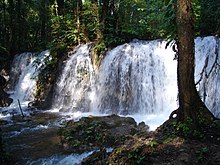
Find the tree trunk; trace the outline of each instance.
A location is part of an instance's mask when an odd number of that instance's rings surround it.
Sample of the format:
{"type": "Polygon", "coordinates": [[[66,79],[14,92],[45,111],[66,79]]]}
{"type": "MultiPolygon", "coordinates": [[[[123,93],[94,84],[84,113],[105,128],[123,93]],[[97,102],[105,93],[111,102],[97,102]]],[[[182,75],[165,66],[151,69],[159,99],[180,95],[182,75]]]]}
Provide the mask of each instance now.
{"type": "Polygon", "coordinates": [[[17,15],[16,13],[17,22],[16,29],[17,27],[16,34],[16,39],[17,37],[16,41],[17,49],[20,53],[22,50],[21,51],[22,47],[22,43],[25,41],[23,41],[23,37],[24,35],[22,34],[24,29],[24,26],[22,29],[22,25],[23,23],[21,19],[23,18],[21,18],[22,14],[21,12],[22,12],[21,10],[22,6],[22,2],[21,0],[17,0],[16,9],[16,11],[17,15]]]}
{"type": "Polygon", "coordinates": [[[64,15],[65,14],[64,11],[64,0],[57,0],[58,8],[58,15],[64,15]]]}
{"type": "Polygon", "coordinates": [[[82,0],[77,0],[76,3],[76,7],[75,12],[76,18],[77,32],[77,39],[79,45],[81,42],[81,35],[80,37],[81,31],[81,19],[82,5],[82,0]]]}
{"type": "Polygon", "coordinates": [[[47,25],[48,9],[48,4],[47,0],[45,1],[46,0],[41,0],[41,8],[40,13],[41,25],[40,32],[41,44],[45,45],[44,44],[46,43],[47,39],[47,25]]]}
{"type": "Polygon", "coordinates": [[[194,70],[195,66],[194,61],[195,61],[194,48],[194,39],[193,14],[190,0],[177,0],[176,16],[178,43],[177,41],[178,51],[178,56],[177,77],[178,81],[179,99],[179,107],[177,115],[177,120],[182,122],[190,121],[193,127],[198,127],[198,125],[204,124],[213,120],[214,117],[201,100],[196,89],[194,79],[194,70]]]}
{"type": "Polygon", "coordinates": [[[13,0],[9,0],[8,3],[9,19],[9,32],[10,30],[9,34],[8,45],[10,54],[14,54],[18,53],[16,51],[15,45],[16,46],[15,38],[16,34],[15,36],[15,30],[16,26],[14,25],[16,21],[14,19],[16,15],[15,14],[15,5],[13,0]]]}

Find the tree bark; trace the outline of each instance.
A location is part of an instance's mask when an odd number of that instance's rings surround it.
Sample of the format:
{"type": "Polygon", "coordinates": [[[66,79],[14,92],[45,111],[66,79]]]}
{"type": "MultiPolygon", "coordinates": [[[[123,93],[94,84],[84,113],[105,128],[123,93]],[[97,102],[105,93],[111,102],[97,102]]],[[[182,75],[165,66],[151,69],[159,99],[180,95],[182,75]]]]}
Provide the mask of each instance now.
{"type": "Polygon", "coordinates": [[[214,117],[202,101],[199,96],[195,86],[194,75],[194,70],[195,66],[194,61],[195,61],[194,48],[194,30],[193,23],[194,25],[192,8],[190,0],[177,0],[176,12],[177,34],[178,59],[177,74],[178,83],[179,97],[179,107],[177,115],[177,121],[186,121],[190,119],[192,120],[192,125],[197,126],[201,123],[201,119],[208,122],[213,121],[214,117]]]}
{"type": "Polygon", "coordinates": [[[40,17],[41,21],[40,36],[42,44],[47,41],[47,25],[48,11],[48,7],[47,9],[48,5],[48,1],[47,0],[45,1],[46,0],[41,0],[41,4],[40,17]]]}
{"type": "Polygon", "coordinates": [[[57,0],[58,8],[58,15],[64,15],[65,14],[64,11],[64,0],[57,0]]]}
{"type": "Polygon", "coordinates": [[[81,19],[82,5],[82,0],[76,0],[76,6],[75,13],[76,17],[77,31],[78,35],[77,33],[77,39],[79,45],[81,42],[81,35],[80,37],[81,29],[81,19]]]}

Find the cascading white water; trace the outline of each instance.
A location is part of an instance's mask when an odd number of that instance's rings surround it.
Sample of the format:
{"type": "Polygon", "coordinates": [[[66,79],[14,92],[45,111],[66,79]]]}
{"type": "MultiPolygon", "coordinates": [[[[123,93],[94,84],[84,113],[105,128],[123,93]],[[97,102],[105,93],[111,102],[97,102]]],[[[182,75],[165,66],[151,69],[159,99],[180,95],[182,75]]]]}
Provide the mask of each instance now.
{"type": "Polygon", "coordinates": [[[10,80],[8,88],[9,88],[9,91],[14,91],[16,86],[17,85],[21,75],[23,71],[24,70],[28,70],[26,69],[30,63],[32,63],[34,55],[33,53],[27,52],[28,53],[24,53],[15,55],[14,59],[12,63],[11,71],[10,72],[10,80]]]}
{"type": "MultiPolygon", "coordinates": [[[[177,63],[173,59],[175,55],[171,47],[165,48],[166,42],[161,40],[149,41],[143,41],[135,40],[131,42],[117,47],[112,50],[108,51],[95,75],[91,60],[91,48],[88,44],[79,46],[71,55],[65,66],[62,74],[57,84],[54,102],[55,108],[71,112],[97,112],[100,114],[113,114],[130,115],[135,116],[137,113],[146,119],[148,115],[153,118],[151,122],[155,122],[161,118],[160,124],[167,119],[170,112],[177,108],[177,78],[176,71],[177,63]],[[166,114],[159,117],[157,117],[162,114],[166,114]]],[[[208,72],[215,59],[217,41],[215,37],[206,37],[195,39],[196,47],[196,82],[200,72],[204,65],[204,58],[209,57],[208,72]]],[[[219,71],[217,75],[213,72],[206,83],[207,93],[205,102],[212,112],[217,116],[219,112],[219,71]]],[[[201,80],[199,89],[201,93],[203,79],[201,80]]]]}
{"type": "Polygon", "coordinates": [[[107,53],[107,54],[100,68],[98,78],[99,85],[98,88],[98,108],[100,112],[121,114],[123,115],[139,113],[140,114],[145,114],[160,113],[169,109],[174,110],[177,106],[176,102],[177,96],[177,83],[175,75],[176,61],[173,61],[174,53],[171,49],[165,49],[166,42],[157,40],[148,42],[146,41],[139,41],[137,40],[130,43],[119,46],[107,53]]]}
{"type": "MultiPolygon", "coordinates": [[[[95,74],[92,63],[91,56],[91,44],[82,45],[76,48],[75,51],[69,53],[70,58],[66,62],[63,71],[55,88],[53,107],[62,111],[75,112],[95,112],[109,114],[115,113],[125,115],[131,114],[132,115],[138,114],[143,115],[158,115],[165,111],[167,117],[172,110],[177,109],[177,93],[176,70],[176,61],[173,60],[175,54],[171,48],[165,49],[166,42],[161,40],[149,41],[144,41],[134,40],[134,41],[117,47],[107,53],[106,57],[103,60],[99,69],[95,74]]],[[[217,116],[219,116],[219,81],[220,77],[218,67],[212,67],[214,61],[219,60],[219,40],[214,37],[208,37],[202,38],[198,37],[195,41],[196,45],[196,82],[200,79],[201,74],[205,64],[207,63],[202,76],[202,80],[198,85],[198,89],[208,108],[217,116]],[[210,76],[207,79],[205,73],[210,76]],[[211,75],[210,70],[213,71],[211,75]]],[[[38,63],[36,63],[36,57],[30,53],[25,53],[18,56],[14,59],[11,75],[10,86],[9,90],[14,90],[14,94],[11,95],[16,102],[18,98],[22,102],[33,100],[33,95],[36,79],[31,79],[38,74],[41,69],[36,70],[34,63],[39,64],[38,67],[42,69],[44,57],[49,56],[49,51],[45,51],[38,55],[38,63]]]]}
{"type": "Polygon", "coordinates": [[[175,75],[176,61],[173,61],[174,53],[171,49],[165,49],[166,42],[162,41],[153,41],[149,42],[136,40],[130,43],[119,46],[108,52],[95,76],[91,60],[90,49],[89,45],[80,46],[71,56],[71,58],[67,61],[62,74],[57,84],[54,102],[54,107],[62,110],[74,112],[78,111],[85,112],[95,112],[111,114],[113,113],[125,115],[139,113],[140,114],[160,113],[169,109],[172,110],[176,108],[177,90],[176,76],[175,75]]]}
{"type": "Polygon", "coordinates": [[[10,97],[14,100],[12,104],[9,108],[12,107],[18,107],[17,99],[18,100],[19,100],[22,106],[27,106],[28,102],[33,100],[34,98],[34,91],[36,83],[37,77],[40,71],[44,66],[44,59],[49,56],[49,51],[47,50],[48,51],[44,51],[39,54],[28,53],[24,53],[16,55],[13,61],[10,76],[9,85],[8,89],[11,94],[10,97]]]}
{"type": "Polygon", "coordinates": [[[61,111],[69,111],[73,112],[77,111],[86,112],[90,111],[91,101],[92,103],[91,97],[95,83],[94,72],[91,60],[90,53],[90,47],[89,43],[84,45],[80,46],[74,52],[70,52],[69,55],[71,57],[66,63],[61,76],[60,77],[58,83],[56,84],[53,105],[54,109],[55,108],[61,109],[61,111]]]}
{"type": "Polygon", "coordinates": [[[211,37],[200,38],[202,37],[197,37],[195,41],[196,66],[195,73],[195,81],[198,83],[197,88],[203,101],[204,101],[206,105],[209,109],[216,117],[220,118],[220,68],[219,64],[220,60],[220,39],[216,37],[210,36],[211,37]]]}

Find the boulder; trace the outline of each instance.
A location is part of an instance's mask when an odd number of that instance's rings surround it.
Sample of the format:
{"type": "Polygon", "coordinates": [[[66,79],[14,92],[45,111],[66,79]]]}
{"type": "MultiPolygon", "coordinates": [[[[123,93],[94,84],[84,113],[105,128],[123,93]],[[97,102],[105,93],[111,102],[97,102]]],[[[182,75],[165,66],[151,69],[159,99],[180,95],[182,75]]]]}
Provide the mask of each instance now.
{"type": "Polygon", "coordinates": [[[9,98],[9,94],[8,94],[4,91],[4,87],[5,87],[7,82],[4,77],[0,75],[0,107],[4,107],[8,106],[12,103],[13,99],[9,98]]]}
{"type": "Polygon", "coordinates": [[[130,117],[121,117],[117,115],[109,115],[111,116],[98,117],[94,116],[84,117],[80,119],[80,120],[76,122],[70,120],[65,126],[60,129],[59,134],[61,138],[61,142],[66,150],[70,150],[72,152],[83,152],[85,151],[111,147],[112,148],[121,144],[135,134],[140,131],[140,129],[134,119],[130,117]]]}
{"type": "Polygon", "coordinates": [[[10,106],[10,105],[13,101],[13,99],[11,98],[0,98],[0,107],[6,107],[10,106]]]}

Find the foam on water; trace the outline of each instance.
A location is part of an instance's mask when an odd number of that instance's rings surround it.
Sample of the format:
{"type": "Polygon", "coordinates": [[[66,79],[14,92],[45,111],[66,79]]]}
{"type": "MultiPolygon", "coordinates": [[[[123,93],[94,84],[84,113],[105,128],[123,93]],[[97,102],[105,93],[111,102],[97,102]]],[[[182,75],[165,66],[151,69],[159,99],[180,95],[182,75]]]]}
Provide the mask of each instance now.
{"type": "Polygon", "coordinates": [[[26,164],[33,165],[78,165],[81,161],[82,163],[82,160],[92,154],[95,151],[90,151],[92,152],[87,152],[80,154],[61,155],[54,155],[50,157],[41,159],[34,161],[30,161],[26,164]]]}

